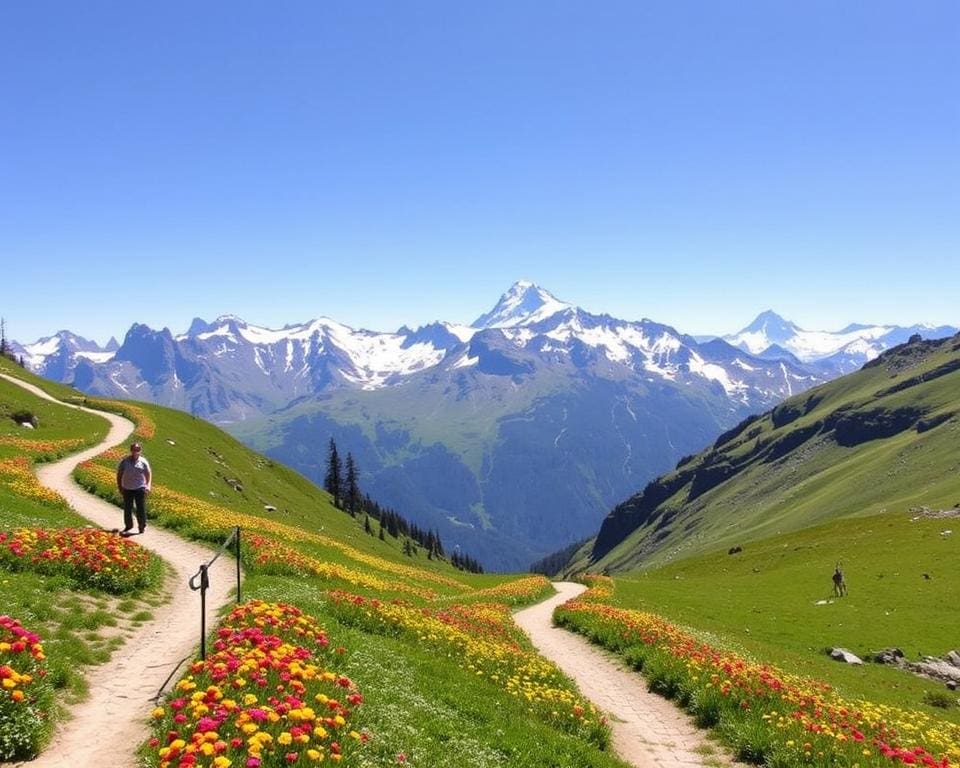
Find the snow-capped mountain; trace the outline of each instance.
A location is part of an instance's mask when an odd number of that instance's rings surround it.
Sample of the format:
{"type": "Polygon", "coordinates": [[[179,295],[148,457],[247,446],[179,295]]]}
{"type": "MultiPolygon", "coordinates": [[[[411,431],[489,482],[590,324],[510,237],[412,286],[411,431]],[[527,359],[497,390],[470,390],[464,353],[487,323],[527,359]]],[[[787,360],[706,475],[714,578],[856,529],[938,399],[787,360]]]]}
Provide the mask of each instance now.
{"type": "Polygon", "coordinates": [[[106,346],[102,347],[94,341],[84,338],[66,330],[62,330],[51,336],[42,338],[31,344],[21,345],[13,342],[11,346],[12,352],[19,357],[22,356],[25,365],[33,371],[47,378],[59,381],[69,381],[78,361],[83,359],[98,363],[102,363],[111,359],[119,346],[115,338],[111,338],[106,346]]]}
{"type": "Polygon", "coordinates": [[[528,281],[518,281],[502,297],[491,311],[480,316],[470,327],[478,329],[514,327],[534,324],[566,309],[571,309],[573,305],[560,301],[547,291],[528,281]]]}
{"type": "Polygon", "coordinates": [[[254,447],[321,481],[318,466],[332,435],[343,452],[352,452],[362,469],[364,491],[469,549],[491,567],[518,567],[592,531],[611,506],[748,415],[768,409],[787,397],[838,375],[836,354],[872,353],[857,346],[894,338],[894,328],[879,334],[864,326],[850,326],[842,343],[832,346],[767,312],[735,338],[740,347],[721,339],[702,341],[652,320],[628,321],[586,311],[525,280],[512,286],[490,311],[468,326],[443,322],[389,333],[354,329],[326,317],[270,330],[228,314],[209,322],[198,317],[182,335],[134,324],[116,350],[102,349],[64,333],[37,343],[27,361],[43,373],[94,394],[148,400],[175,407],[224,425],[254,447]]]}
{"type": "Polygon", "coordinates": [[[753,354],[775,359],[787,353],[803,363],[818,364],[819,368],[845,373],[857,369],[889,348],[905,342],[916,333],[927,339],[941,338],[955,334],[958,329],[948,326],[915,325],[909,326],[851,324],[838,331],[807,331],[770,310],[759,314],[752,323],[736,334],[723,337],[728,343],[753,354]]]}

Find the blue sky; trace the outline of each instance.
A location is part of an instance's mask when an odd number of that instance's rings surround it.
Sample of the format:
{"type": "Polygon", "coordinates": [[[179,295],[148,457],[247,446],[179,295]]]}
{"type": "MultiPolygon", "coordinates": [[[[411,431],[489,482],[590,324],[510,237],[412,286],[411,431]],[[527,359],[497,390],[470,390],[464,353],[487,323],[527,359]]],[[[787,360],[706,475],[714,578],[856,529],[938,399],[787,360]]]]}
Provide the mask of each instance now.
{"type": "Polygon", "coordinates": [[[628,319],[651,318],[689,332],[734,332],[769,307],[805,327],[835,329],[852,321],[960,323],[960,9],[956,2],[520,2],[328,2],[5,3],[0,10],[0,247],[5,287],[0,304],[11,337],[27,342],[65,327],[103,341],[137,321],[181,332],[193,317],[233,313],[271,328],[326,315],[356,327],[384,330],[442,319],[470,323],[518,278],[531,279],[567,301],[628,319]]]}

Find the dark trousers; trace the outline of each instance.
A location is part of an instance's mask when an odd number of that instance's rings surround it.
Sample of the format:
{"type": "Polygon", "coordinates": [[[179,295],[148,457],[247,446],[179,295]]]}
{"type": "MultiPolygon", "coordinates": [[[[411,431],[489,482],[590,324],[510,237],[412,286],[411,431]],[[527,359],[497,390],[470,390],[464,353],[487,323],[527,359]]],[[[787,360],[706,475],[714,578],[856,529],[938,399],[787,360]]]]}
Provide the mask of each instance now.
{"type": "Polygon", "coordinates": [[[145,488],[133,490],[123,489],[124,527],[131,530],[133,526],[132,515],[134,504],[136,505],[136,512],[138,527],[141,532],[146,526],[145,488]]]}

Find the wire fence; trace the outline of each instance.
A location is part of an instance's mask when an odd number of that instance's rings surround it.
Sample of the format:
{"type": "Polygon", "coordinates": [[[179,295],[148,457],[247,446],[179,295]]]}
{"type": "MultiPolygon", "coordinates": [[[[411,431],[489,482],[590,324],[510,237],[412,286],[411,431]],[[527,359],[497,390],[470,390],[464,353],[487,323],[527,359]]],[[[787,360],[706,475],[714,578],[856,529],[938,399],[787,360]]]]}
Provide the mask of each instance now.
{"type": "Polygon", "coordinates": [[[209,569],[224,552],[233,544],[236,561],[236,601],[238,605],[242,601],[241,590],[241,526],[235,526],[233,531],[223,543],[213,558],[206,563],[200,565],[198,572],[191,577],[188,583],[190,588],[195,591],[200,590],[201,602],[200,643],[202,661],[206,659],[206,592],[209,587],[209,569]]]}
{"type": "MultiPolygon", "coordinates": [[[[191,590],[200,591],[201,601],[200,636],[201,659],[206,660],[206,590],[210,587],[209,569],[223,553],[232,547],[236,560],[236,600],[238,604],[242,601],[241,584],[241,526],[235,526],[232,532],[222,544],[214,556],[207,562],[199,566],[198,572],[189,579],[188,584],[191,590]]],[[[187,656],[177,663],[152,700],[155,704],[159,701],[170,682],[179,669],[191,656],[187,656]]]]}

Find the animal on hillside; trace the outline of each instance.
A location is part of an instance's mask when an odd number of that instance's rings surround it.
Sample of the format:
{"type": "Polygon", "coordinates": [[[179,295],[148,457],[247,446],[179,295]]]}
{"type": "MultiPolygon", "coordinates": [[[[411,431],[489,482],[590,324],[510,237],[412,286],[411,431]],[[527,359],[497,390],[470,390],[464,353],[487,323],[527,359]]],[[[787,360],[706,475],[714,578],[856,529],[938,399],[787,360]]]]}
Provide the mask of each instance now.
{"type": "Polygon", "coordinates": [[[847,588],[842,568],[842,563],[838,562],[836,565],[832,578],[835,597],[843,596],[847,594],[847,588]]]}

